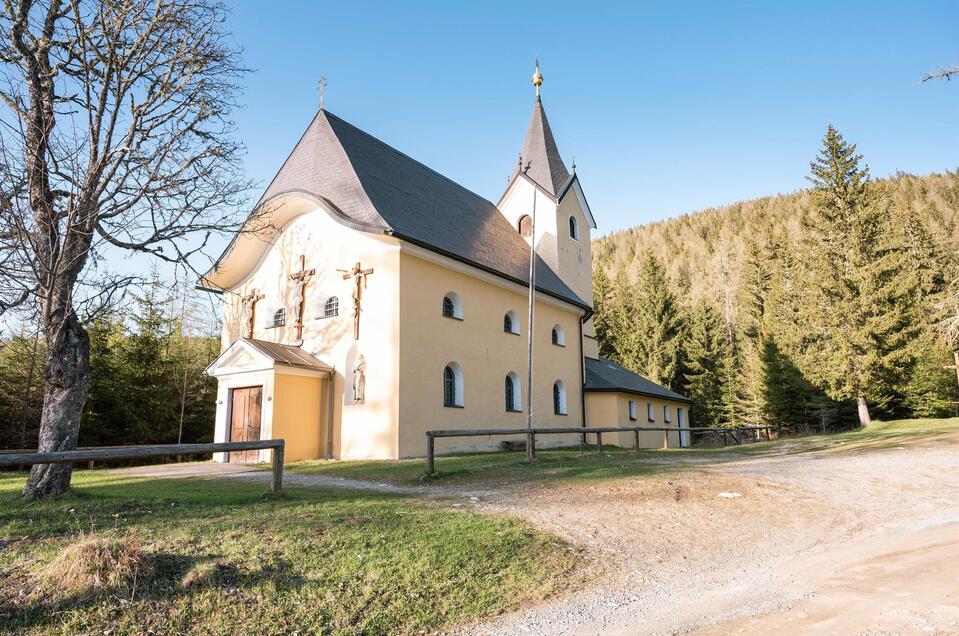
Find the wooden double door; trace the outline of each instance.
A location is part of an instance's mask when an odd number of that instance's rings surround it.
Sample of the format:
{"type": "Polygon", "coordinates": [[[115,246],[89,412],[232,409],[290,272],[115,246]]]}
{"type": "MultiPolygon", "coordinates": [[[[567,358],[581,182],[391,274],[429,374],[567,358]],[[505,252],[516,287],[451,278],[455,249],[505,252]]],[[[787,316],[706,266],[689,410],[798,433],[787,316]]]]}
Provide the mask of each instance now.
{"type": "MultiPolygon", "coordinates": [[[[251,386],[253,387],[234,388],[231,392],[231,406],[230,441],[234,442],[245,441],[255,441],[260,439],[262,403],[262,386],[251,386]]],[[[259,455],[259,450],[237,451],[229,453],[229,463],[254,463],[258,461],[259,455]]]]}

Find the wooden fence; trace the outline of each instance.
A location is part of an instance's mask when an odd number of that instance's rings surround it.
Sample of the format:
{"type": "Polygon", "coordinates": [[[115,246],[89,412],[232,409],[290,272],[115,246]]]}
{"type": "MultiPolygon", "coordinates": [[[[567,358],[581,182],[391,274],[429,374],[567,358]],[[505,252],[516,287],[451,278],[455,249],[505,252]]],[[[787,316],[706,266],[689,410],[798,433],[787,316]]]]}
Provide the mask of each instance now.
{"type": "Polygon", "coordinates": [[[272,469],[271,490],[275,493],[281,492],[282,488],[285,441],[281,439],[270,439],[238,442],[195,444],[179,444],[136,446],[89,448],[81,450],[52,452],[0,453],[0,467],[19,466],[37,464],[73,463],[108,460],[135,459],[170,456],[205,454],[210,453],[272,449],[272,469]]]}
{"type": "Polygon", "coordinates": [[[598,453],[603,454],[602,433],[614,433],[633,432],[633,449],[640,452],[640,432],[663,431],[664,447],[668,447],[668,436],[670,432],[679,434],[686,433],[694,434],[698,432],[723,432],[724,447],[730,434],[737,444],[742,444],[744,440],[740,432],[737,436],[736,431],[752,430],[757,432],[757,441],[759,431],[765,431],[767,440],[771,439],[770,433],[771,429],[780,429],[776,426],[726,428],[694,427],[682,428],[670,427],[628,426],[624,427],[579,427],[545,428],[489,429],[466,429],[432,430],[426,432],[427,442],[427,474],[435,474],[435,438],[513,435],[525,435],[530,449],[528,456],[535,457],[535,440],[537,435],[568,434],[581,435],[584,441],[587,434],[596,436],[598,453]]]}

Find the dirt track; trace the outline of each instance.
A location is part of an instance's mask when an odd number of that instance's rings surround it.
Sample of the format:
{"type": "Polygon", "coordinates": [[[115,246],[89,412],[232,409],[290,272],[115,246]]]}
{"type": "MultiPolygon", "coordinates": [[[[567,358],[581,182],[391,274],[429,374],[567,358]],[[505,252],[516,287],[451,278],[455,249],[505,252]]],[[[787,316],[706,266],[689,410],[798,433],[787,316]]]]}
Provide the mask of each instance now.
{"type": "Polygon", "coordinates": [[[493,495],[475,504],[482,509],[521,516],[585,548],[593,557],[600,582],[547,604],[462,630],[474,634],[665,634],[670,633],[819,634],[931,633],[959,634],[959,440],[950,440],[857,453],[787,454],[720,464],[708,463],[675,477],[635,478],[587,486],[547,486],[493,495]]]}

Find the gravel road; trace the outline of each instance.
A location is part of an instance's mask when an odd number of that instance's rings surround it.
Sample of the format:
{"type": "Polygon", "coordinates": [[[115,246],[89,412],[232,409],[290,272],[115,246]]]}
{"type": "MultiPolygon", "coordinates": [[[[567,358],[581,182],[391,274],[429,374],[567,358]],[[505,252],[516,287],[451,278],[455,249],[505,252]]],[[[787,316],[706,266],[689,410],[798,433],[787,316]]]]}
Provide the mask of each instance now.
{"type": "Polygon", "coordinates": [[[549,486],[492,495],[473,504],[478,508],[520,516],[583,547],[591,555],[597,575],[592,584],[551,602],[457,631],[470,634],[664,634],[691,633],[794,634],[959,633],[959,440],[950,440],[870,452],[785,455],[702,465],[680,475],[615,481],[586,486],[549,486]]]}

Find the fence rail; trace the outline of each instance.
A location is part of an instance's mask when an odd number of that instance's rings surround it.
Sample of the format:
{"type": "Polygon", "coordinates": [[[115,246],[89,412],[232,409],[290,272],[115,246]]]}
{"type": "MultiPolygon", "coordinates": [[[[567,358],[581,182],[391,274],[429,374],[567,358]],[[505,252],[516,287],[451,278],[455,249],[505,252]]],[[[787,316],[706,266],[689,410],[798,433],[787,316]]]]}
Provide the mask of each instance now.
{"type": "Polygon", "coordinates": [[[779,426],[756,426],[729,428],[692,427],[663,427],[629,426],[625,427],[557,427],[501,429],[444,429],[427,431],[427,474],[435,474],[435,438],[517,435],[525,435],[531,451],[528,456],[535,457],[535,440],[537,435],[564,434],[574,434],[581,435],[584,441],[587,434],[597,436],[597,453],[603,453],[602,434],[607,433],[633,432],[633,449],[640,452],[640,432],[664,432],[664,447],[668,445],[668,436],[670,432],[681,433],[723,432],[724,447],[727,443],[727,435],[731,433],[736,444],[742,444],[743,440],[741,434],[737,437],[735,431],[753,430],[758,432],[765,430],[767,440],[771,439],[770,430],[779,430],[779,426]]]}
{"type": "Polygon", "coordinates": [[[278,494],[282,488],[285,441],[281,439],[271,439],[237,442],[194,444],[177,444],[91,448],[80,450],[49,452],[7,453],[0,454],[0,467],[17,466],[37,464],[49,464],[87,462],[99,460],[136,459],[181,455],[191,455],[212,453],[272,449],[272,468],[271,491],[278,494]]]}

